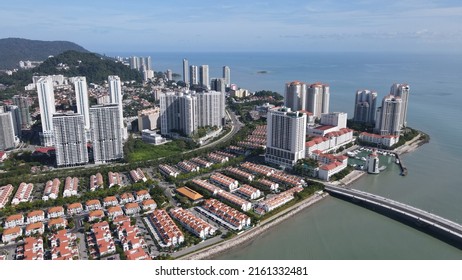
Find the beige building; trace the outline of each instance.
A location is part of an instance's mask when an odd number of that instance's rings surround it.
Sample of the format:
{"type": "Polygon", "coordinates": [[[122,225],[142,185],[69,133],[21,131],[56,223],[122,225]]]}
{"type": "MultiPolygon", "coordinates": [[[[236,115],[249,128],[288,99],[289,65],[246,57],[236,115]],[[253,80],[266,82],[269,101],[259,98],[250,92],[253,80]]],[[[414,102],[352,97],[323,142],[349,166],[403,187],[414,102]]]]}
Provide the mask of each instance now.
{"type": "Polygon", "coordinates": [[[160,127],[160,108],[156,107],[158,108],[154,108],[143,110],[138,112],[138,125],[139,131],[143,131],[145,129],[153,130],[161,128],[160,127]]]}

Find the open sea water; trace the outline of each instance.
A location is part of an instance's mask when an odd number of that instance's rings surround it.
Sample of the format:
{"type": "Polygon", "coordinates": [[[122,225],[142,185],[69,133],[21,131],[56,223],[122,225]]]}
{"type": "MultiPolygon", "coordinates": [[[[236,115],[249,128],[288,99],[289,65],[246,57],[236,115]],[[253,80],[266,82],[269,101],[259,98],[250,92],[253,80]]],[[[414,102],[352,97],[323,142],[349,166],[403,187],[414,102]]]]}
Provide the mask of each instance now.
{"type": "MultiPolygon", "coordinates": [[[[311,83],[319,81],[330,85],[330,111],[346,111],[352,118],[355,92],[359,89],[377,90],[379,101],[388,93],[392,83],[407,83],[411,86],[408,114],[408,125],[430,134],[431,142],[402,157],[410,175],[405,177],[399,176],[399,167],[392,165],[378,175],[366,175],[354,183],[352,187],[380,195],[418,207],[462,224],[462,56],[443,54],[361,53],[131,53],[112,53],[113,56],[151,56],[154,70],[161,71],[171,70],[182,75],[182,59],[187,58],[190,65],[210,65],[210,78],[222,76],[222,67],[227,64],[231,69],[231,82],[253,91],[267,89],[283,94],[285,83],[295,80],[311,83]],[[258,71],[268,71],[264,75],[258,71]]],[[[462,251],[410,227],[350,203],[330,197],[273,228],[248,244],[231,250],[216,258],[222,259],[462,259],[462,251]]]]}

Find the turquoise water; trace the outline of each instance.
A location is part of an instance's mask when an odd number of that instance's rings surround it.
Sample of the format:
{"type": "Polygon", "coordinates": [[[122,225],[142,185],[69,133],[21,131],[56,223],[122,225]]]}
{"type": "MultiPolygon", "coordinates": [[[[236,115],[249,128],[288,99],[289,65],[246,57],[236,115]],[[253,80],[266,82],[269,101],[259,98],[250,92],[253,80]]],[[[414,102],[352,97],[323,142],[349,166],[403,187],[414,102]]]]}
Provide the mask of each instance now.
{"type": "MultiPolygon", "coordinates": [[[[411,87],[408,116],[408,125],[426,132],[431,135],[431,141],[414,152],[403,156],[403,160],[409,171],[409,175],[405,177],[399,176],[398,166],[391,164],[382,174],[362,177],[352,187],[394,199],[424,209],[462,224],[462,180],[460,175],[462,168],[462,91],[462,57],[439,54],[418,55],[406,54],[314,53],[262,53],[219,53],[161,54],[151,53],[153,64],[156,71],[164,71],[168,68],[181,74],[182,58],[189,58],[190,65],[210,64],[210,77],[220,76],[222,65],[230,65],[232,82],[251,90],[269,89],[283,93],[284,83],[294,80],[309,82],[321,81],[330,84],[331,96],[330,111],[343,111],[352,114],[355,90],[364,88],[377,90],[380,100],[387,94],[391,85],[396,82],[409,83],[411,87]],[[268,74],[257,74],[261,70],[267,70],[268,74]]],[[[355,205],[333,198],[328,198],[269,231],[245,246],[231,250],[217,258],[223,259],[462,259],[462,251],[405,225],[355,205]]]]}

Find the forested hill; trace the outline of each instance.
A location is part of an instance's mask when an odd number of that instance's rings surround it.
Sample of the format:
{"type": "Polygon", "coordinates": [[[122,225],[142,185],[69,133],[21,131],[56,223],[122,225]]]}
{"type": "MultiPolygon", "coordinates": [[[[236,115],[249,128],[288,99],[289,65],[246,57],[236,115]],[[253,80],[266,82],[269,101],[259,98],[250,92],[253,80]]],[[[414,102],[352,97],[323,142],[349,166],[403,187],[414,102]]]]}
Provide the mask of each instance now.
{"type": "Polygon", "coordinates": [[[131,69],[127,66],[108,58],[101,57],[100,55],[92,53],[86,53],[74,51],[67,51],[63,53],[45,60],[42,64],[35,68],[28,70],[21,70],[15,73],[11,76],[0,75],[0,83],[7,85],[17,85],[22,86],[32,82],[32,76],[37,75],[46,75],[61,74],[68,77],[79,76],[85,76],[88,83],[101,83],[107,79],[109,75],[116,75],[120,77],[122,81],[133,80],[140,82],[142,81],[142,76],[139,71],[131,69]]]}
{"type": "Polygon", "coordinates": [[[85,48],[72,42],[66,41],[47,41],[31,40],[19,38],[5,38],[0,40],[0,69],[10,69],[19,68],[19,61],[23,60],[40,61],[47,59],[50,55],[55,56],[69,50],[73,50],[81,52],[89,52],[85,48]]]}

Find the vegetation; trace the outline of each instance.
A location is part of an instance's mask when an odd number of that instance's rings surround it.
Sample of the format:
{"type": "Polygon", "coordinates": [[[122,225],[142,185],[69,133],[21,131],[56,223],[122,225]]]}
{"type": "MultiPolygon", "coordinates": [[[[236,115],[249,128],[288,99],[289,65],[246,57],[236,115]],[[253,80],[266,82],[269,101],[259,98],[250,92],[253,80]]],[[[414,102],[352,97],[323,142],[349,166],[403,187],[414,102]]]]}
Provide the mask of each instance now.
{"type": "Polygon", "coordinates": [[[51,55],[55,56],[66,51],[71,50],[82,52],[88,52],[86,49],[74,43],[66,41],[47,41],[31,40],[19,38],[7,38],[3,39],[0,39],[0,69],[9,69],[18,68],[20,60],[42,61],[46,59],[51,55]]]}
{"type": "Polygon", "coordinates": [[[343,179],[345,176],[352,172],[354,168],[351,166],[347,166],[346,168],[339,172],[335,174],[331,177],[331,180],[336,181],[343,179]]]}
{"type": "Polygon", "coordinates": [[[374,128],[374,125],[360,122],[353,121],[353,119],[348,119],[347,122],[347,127],[348,127],[356,131],[372,133],[374,128]]]}
{"type": "Polygon", "coordinates": [[[270,97],[274,98],[274,99],[279,101],[283,100],[283,96],[280,94],[276,92],[267,90],[262,90],[254,93],[254,96],[261,97],[270,97]]]}
{"type": "Polygon", "coordinates": [[[125,158],[127,162],[135,162],[149,160],[157,159],[165,157],[170,157],[179,154],[187,149],[188,143],[182,140],[177,140],[161,145],[157,145],[157,146],[143,142],[141,139],[136,139],[130,138],[125,144],[124,148],[124,152],[125,158]]]}

